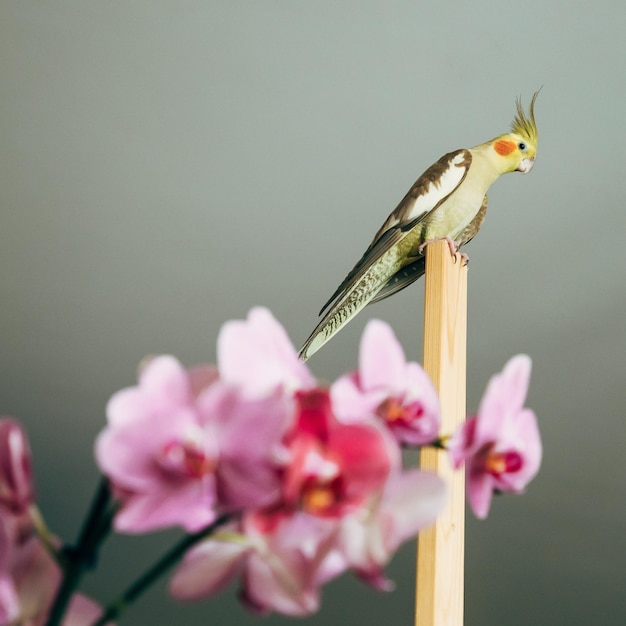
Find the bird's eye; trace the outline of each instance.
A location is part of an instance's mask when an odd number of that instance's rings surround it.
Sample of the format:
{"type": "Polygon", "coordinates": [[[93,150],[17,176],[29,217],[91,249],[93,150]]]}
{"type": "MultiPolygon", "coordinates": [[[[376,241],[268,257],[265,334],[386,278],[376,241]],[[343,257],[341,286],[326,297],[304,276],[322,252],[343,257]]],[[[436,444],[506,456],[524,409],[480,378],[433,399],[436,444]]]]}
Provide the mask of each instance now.
{"type": "Polygon", "coordinates": [[[522,151],[526,150],[527,146],[526,143],[522,142],[521,141],[518,145],[518,148],[522,151]]]}

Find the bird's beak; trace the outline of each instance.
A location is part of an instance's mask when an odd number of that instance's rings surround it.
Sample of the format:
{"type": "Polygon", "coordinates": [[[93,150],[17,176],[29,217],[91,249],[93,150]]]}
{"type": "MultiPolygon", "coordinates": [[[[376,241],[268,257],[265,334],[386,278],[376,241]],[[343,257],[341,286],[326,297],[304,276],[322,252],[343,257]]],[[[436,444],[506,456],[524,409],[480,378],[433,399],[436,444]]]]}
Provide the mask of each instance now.
{"type": "Polygon", "coordinates": [[[536,159],[533,155],[532,157],[523,159],[520,164],[516,171],[518,171],[525,174],[529,172],[532,168],[536,159]]]}

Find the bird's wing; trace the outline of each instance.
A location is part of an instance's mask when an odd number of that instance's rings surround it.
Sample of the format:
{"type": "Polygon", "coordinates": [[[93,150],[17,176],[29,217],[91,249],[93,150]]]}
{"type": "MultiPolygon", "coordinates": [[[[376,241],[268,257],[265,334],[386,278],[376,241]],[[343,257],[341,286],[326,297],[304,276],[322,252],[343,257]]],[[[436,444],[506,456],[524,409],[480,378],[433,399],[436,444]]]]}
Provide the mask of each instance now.
{"type": "MultiPolygon", "coordinates": [[[[361,258],[320,311],[320,315],[336,300],[341,298],[352,285],[359,280],[378,259],[393,246],[397,244],[416,226],[429,216],[457,189],[464,179],[470,166],[472,158],[470,150],[462,149],[445,155],[427,169],[416,181],[376,234],[370,245],[361,258]]],[[[393,293],[402,287],[398,287],[393,293]]]]}
{"type": "MultiPolygon", "coordinates": [[[[394,294],[410,285],[422,276],[425,272],[425,256],[420,257],[406,265],[393,275],[378,292],[374,298],[369,302],[371,304],[378,302],[394,294]]],[[[460,247],[468,243],[473,238],[480,228],[486,215],[488,199],[485,195],[480,209],[475,217],[470,223],[459,235],[456,241],[460,247]]]]}
{"type": "Polygon", "coordinates": [[[421,256],[414,261],[404,266],[389,279],[370,302],[370,305],[380,301],[400,291],[408,286],[425,274],[425,256],[421,256]]]}

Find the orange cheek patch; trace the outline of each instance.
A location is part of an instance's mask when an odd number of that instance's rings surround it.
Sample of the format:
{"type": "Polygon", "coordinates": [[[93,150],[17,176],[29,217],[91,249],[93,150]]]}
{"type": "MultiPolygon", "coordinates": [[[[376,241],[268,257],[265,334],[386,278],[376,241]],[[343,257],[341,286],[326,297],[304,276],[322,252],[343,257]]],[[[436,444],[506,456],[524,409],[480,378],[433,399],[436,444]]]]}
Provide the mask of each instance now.
{"type": "Polygon", "coordinates": [[[494,145],[494,149],[499,155],[503,156],[507,156],[513,152],[517,147],[515,142],[508,140],[497,140],[494,145]]]}

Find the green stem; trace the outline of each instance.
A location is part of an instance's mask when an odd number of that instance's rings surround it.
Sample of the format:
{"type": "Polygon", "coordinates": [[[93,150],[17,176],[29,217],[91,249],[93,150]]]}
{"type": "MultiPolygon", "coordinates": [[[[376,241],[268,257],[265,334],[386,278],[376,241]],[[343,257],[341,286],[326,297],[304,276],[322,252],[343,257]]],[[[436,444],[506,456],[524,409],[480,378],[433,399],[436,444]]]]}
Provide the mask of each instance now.
{"type": "Polygon", "coordinates": [[[187,535],[162,556],[158,561],[134,582],[109,605],[101,616],[92,626],[105,626],[108,622],[118,619],[125,609],[144,593],[160,576],[177,563],[189,548],[213,533],[217,528],[231,519],[232,515],[222,515],[211,524],[196,533],[187,535]]]}
{"type": "Polygon", "coordinates": [[[99,545],[104,539],[110,530],[113,514],[111,503],[111,496],[107,480],[102,479],[91,505],[91,508],[83,525],[76,545],[65,550],[64,555],[66,565],[62,582],[58,590],[45,626],[59,626],[65,614],[68,604],[86,569],[92,568],[95,562],[99,545]]]}
{"type": "Polygon", "coordinates": [[[51,532],[50,532],[40,511],[36,504],[32,504],[29,508],[28,511],[33,527],[37,536],[49,555],[54,559],[59,566],[63,569],[67,566],[67,562],[64,556],[58,548],[58,543],[51,532]]]}

